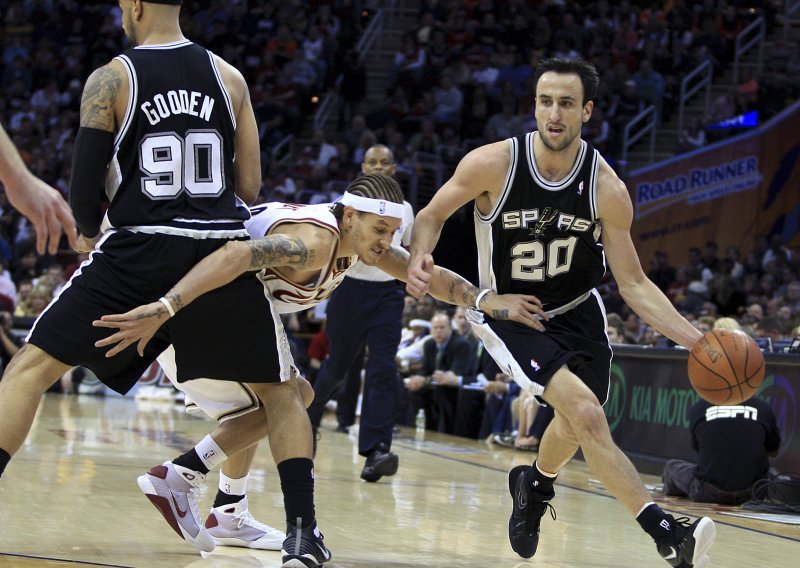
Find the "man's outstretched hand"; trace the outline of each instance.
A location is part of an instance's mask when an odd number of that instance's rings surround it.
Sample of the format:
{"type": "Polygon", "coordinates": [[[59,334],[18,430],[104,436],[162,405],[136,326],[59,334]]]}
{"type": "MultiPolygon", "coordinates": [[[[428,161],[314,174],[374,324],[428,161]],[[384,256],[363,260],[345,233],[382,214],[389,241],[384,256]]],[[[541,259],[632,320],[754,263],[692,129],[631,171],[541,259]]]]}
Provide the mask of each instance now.
{"type": "Polygon", "coordinates": [[[544,331],[542,320],[549,319],[542,307],[542,303],[536,296],[517,294],[497,294],[491,291],[481,302],[481,311],[498,320],[508,320],[523,324],[539,331],[544,331]]]}
{"type": "Polygon", "coordinates": [[[408,271],[408,276],[406,289],[408,293],[418,299],[423,297],[428,292],[433,275],[434,260],[431,254],[425,254],[416,259],[412,258],[409,264],[408,271]]]}
{"type": "Polygon", "coordinates": [[[157,301],[136,308],[123,314],[103,315],[100,320],[93,321],[93,326],[119,330],[104,339],[95,342],[95,347],[100,347],[114,346],[106,353],[106,357],[113,357],[131,345],[138,342],[137,350],[140,356],[144,356],[144,350],[147,344],[160,327],[170,316],[162,302],[157,301]]]}

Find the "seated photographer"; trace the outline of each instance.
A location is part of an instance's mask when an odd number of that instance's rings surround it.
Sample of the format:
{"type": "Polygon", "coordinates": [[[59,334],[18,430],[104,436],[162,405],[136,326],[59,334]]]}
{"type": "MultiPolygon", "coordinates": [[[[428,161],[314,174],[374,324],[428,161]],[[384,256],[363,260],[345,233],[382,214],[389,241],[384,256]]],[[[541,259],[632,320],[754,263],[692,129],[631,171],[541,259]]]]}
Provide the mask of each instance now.
{"type": "Polygon", "coordinates": [[[769,469],[769,456],[775,456],[780,446],[780,435],[774,414],[768,403],[756,398],[752,398],[737,406],[716,406],[702,399],[693,404],[689,412],[692,448],[700,454],[697,463],[674,459],[667,462],[662,475],[666,495],[686,496],[693,501],[737,505],[750,499],[752,486],[756,481],[767,477],[769,469]]]}

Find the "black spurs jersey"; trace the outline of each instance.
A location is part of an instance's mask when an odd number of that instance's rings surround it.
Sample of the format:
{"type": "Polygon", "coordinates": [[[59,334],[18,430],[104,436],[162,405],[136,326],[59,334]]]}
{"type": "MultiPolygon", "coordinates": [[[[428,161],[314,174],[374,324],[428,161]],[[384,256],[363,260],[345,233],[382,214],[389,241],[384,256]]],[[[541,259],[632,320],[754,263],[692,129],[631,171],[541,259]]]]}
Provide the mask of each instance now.
{"type": "Polygon", "coordinates": [[[130,95],[124,119],[115,137],[114,153],[106,181],[106,190],[110,203],[102,229],[123,227],[172,233],[190,232],[222,237],[229,236],[228,230],[242,231],[242,221],[249,218],[248,208],[235,194],[233,161],[236,123],[231,101],[211,52],[187,40],[168,44],[140,46],[115,57],[126,69],[130,85],[130,95]]]}
{"type": "Polygon", "coordinates": [[[543,303],[546,311],[554,310],[579,298],[599,284],[605,272],[605,260],[600,239],[601,230],[597,218],[596,183],[600,155],[589,143],[582,141],[574,166],[563,180],[549,183],[538,171],[533,155],[533,132],[508,140],[511,158],[509,169],[500,197],[490,213],[483,215],[475,208],[475,221],[481,287],[493,289],[499,293],[519,293],[536,295],[543,303]]]}

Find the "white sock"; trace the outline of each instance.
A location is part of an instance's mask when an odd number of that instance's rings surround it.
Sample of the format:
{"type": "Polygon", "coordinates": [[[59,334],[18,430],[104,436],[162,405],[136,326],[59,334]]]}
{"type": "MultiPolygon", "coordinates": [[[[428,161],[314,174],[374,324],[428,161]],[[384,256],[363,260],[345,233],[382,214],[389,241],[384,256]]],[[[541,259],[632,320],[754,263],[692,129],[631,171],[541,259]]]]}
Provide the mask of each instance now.
{"type": "Polygon", "coordinates": [[[227,459],[227,455],[225,453],[217,444],[209,434],[194,447],[203,464],[210,470],[214,469],[227,459]]]}
{"type": "Polygon", "coordinates": [[[635,516],[635,518],[638,518],[642,513],[642,512],[650,506],[655,504],[655,502],[651,502],[653,501],[646,503],[639,511],[635,516]]]}
{"type": "Polygon", "coordinates": [[[224,473],[220,472],[219,481],[219,490],[224,493],[230,495],[245,495],[249,474],[247,474],[243,477],[235,479],[227,476],[224,473]]]}
{"type": "Polygon", "coordinates": [[[543,476],[554,479],[557,477],[558,473],[549,473],[544,471],[538,466],[538,462],[535,462],[534,464],[536,468],[543,476]]]}

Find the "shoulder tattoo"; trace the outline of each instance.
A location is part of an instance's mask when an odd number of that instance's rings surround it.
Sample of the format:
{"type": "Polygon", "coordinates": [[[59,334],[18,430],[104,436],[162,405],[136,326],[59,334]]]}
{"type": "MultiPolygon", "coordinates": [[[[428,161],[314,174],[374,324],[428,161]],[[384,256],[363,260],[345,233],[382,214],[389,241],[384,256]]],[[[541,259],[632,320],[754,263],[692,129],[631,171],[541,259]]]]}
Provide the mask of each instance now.
{"type": "Polygon", "coordinates": [[[297,269],[307,268],[315,259],[317,252],[313,249],[308,249],[305,243],[299,238],[280,235],[273,235],[268,237],[246,241],[252,256],[249,270],[259,270],[279,266],[286,266],[297,269]]]}
{"type": "Polygon", "coordinates": [[[96,70],[87,81],[82,98],[80,112],[80,126],[108,131],[113,131],[115,123],[113,106],[121,84],[121,78],[113,67],[107,65],[96,70]]]}

